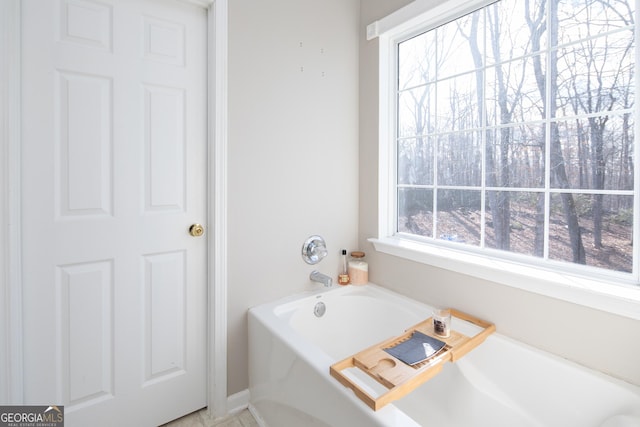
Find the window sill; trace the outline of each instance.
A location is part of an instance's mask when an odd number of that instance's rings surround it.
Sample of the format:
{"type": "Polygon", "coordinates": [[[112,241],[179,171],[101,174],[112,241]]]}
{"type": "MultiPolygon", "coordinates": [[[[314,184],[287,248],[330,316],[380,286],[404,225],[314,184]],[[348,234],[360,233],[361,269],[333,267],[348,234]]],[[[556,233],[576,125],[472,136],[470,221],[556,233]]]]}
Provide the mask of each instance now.
{"type": "Polygon", "coordinates": [[[374,245],[376,251],[479,278],[550,297],[634,319],[640,321],[640,286],[614,285],[600,281],[560,273],[525,265],[462,252],[451,249],[431,246],[395,237],[369,239],[374,245]]]}

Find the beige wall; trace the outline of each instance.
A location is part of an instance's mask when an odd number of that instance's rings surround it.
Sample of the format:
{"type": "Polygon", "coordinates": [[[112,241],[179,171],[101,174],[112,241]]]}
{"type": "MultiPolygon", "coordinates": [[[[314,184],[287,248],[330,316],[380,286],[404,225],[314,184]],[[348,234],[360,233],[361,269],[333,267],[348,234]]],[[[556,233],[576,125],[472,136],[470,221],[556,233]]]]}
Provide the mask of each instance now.
{"type": "Polygon", "coordinates": [[[228,238],[229,275],[228,290],[228,393],[233,394],[248,388],[247,359],[247,309],[252,306],[312,288],[308,277],[313,268],[303,262],[300,253],[304,239],[313,234],[320,234],[326,239],[331,255],[317,266],[321,272],[336,276],[341,247],[354,249],[357,241],[358,189],[358,46],[359,0],[231,0],[229,4],[229,137],[228,168],[229,189],[228,206],[229,219],[228,238]]]}
{"type": "Polygon", "coordinates": [[[234,0],[229,2],[229,181],[228,394],[233,394],[248,388],[246,311],[252,306],[313,287],[307,279],[312,268],[304,263],[299,254],[303,240],[313,233],[325,236],[332,254],[317,267],[324,273],[336,275],[339,252],[342,247],[353,249],[358,245],[368,253],[372,281],[422,301],[454,306],[494,321],[500,333],[640,385],[640,322],[474,278],[377,253],[365,239],[377,235],[377,41],[365,41],[365,25],[411,2],[407,0],[272,0],[234,0]],[[592,340],[605,338],[612,348],[595,349],[592,340]]]}
{"type": "Polygon", "coordinates": [[[365,34],[366,25],[407,4],[408,0],[366,0],[361,2],[360,49],[360,117],[359,236],[360,246],[368,252],[372,281],[419,300],[435,304],[452,306],[493,321],[500,333],[636,384],[640,385],[640,322],[611,314],[482,280],[375,252],[366,239],[377,235],[377,134],[378,112],[377,74],[378,40],[366,41],[365,34]],[[594,343],[606,343],[599,346],[594,343]]]}

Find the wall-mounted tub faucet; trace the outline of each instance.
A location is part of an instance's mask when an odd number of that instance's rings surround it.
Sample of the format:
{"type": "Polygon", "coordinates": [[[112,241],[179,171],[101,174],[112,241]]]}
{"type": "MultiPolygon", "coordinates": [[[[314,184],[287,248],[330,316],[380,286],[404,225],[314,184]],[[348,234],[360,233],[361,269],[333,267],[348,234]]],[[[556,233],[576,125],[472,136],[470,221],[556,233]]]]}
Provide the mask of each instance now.
{"type": "Polygon", "coordinates": [[[332,285],[333,279],[325,274],[321,273],[316,270],[313,270],[310,275],[310,279],[311,281],[323,284],[323,286],[327,287],[331,287],[332,285]]]}
{"type": "Polygon", "coordinates": [[[319,263],[322,259],[326,257],[328,253],[324,239],[318,235],[313,235],[308,238],[304,243],[302,249],[302,257],[304,261],[308,264],[313,265],[319,263]]]}

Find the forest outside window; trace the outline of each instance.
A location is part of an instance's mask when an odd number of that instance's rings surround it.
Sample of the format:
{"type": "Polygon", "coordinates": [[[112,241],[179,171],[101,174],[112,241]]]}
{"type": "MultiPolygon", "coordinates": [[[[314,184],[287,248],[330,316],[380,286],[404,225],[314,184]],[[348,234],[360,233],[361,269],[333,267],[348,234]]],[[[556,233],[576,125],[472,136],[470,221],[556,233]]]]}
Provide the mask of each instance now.
{"type": "Polygon", "coordinates": [[[638,222],[635,182],[636,78],[636,0],[503,0],[408,38],[394,41],[396,67],[391,77],[394,95],[392,135],[395,142],[392,198],[395,236],[518,260],[555,269],[615,276],[637,283],[639,271],[634,227],[638,222]]]}

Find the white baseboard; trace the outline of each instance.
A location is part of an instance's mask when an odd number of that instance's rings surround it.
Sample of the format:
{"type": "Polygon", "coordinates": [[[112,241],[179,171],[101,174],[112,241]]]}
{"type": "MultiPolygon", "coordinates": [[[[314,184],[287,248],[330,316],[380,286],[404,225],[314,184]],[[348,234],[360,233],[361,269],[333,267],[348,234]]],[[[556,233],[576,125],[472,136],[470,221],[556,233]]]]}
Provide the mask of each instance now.
{"type": "Polygon", "coordinates": [[[256,421],[259,427],[269,427],[266,422],[261,416],[256,408],[250,403],[248,408],[253,417],[256,421]]]}
{"type": "Polygon", "coordinates": [[[246,389],[227,397],[227,402],[228,414],[234,414],[240,412],[243,410],[248,408],[249,404],[250,396],[249,391],[250,390],[246,389]]]}
{"type": "Polygon", "coordinates": [[[250,400],[250,394],[248,389],[246,389],[230,396],[229,395],[227,401],[228,415],[231,416],[240,412],[246,409],[248,409],[258,424],[259,427],[268,427],[266,423],[262,418],[256,408],[251,405],[250,400]]]}

